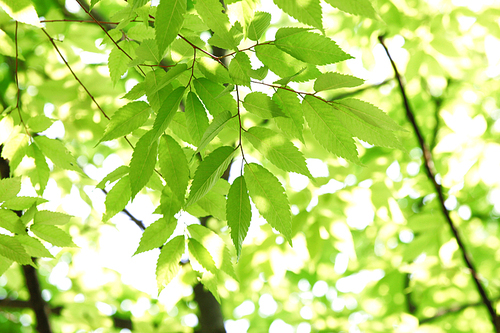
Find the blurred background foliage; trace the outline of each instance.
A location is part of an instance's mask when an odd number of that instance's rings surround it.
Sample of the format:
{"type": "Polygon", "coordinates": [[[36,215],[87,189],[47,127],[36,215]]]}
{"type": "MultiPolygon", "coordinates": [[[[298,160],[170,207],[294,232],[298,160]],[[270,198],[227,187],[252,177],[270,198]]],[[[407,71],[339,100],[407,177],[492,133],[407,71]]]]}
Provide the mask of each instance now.
{"type": "MultiPolygon", "coordinates": [[[[293,248],[255,216],[236,269],[239,280],[218,281],[227,332],[494,332],[491,321],[439,206],[438,199],[423,167],[422,152],[406,116],[393,70],[377,36],[383,35],[401,73],[420,129],[433,154],[438,179],[445,192],[445,204],[459,230],[489,296],[497,309],[500,295],[500,245],[498,221],[500,214],[500,109],[497,104],[500,69],[500,8],[494,0],[461,1],[373,0],[373,5],[381,20],[373,20],[343,13],[323,2],[325,33],[356,58],[327,68],[366,79],[362,90],[346,89],[342,93],[374,103],[408,131],[400,136],[404,151],[381,148],[358,142],[358,149],[363,166],[353,165],[326,152],[307,130],[303,133],[307,144],[301,147],[317,184],[268,166],[286,185],[293,213],[293,248]]],[[[122,139],[95,146],[107,123],[61,60],[45,35],[39,30],[22,24],[18,30],[19,73],[24,120],[44,115],[55,120],[45,134],[62,140],[89,177],[54,168],[44,195],[51,201],[42,205],[47,209],[64,211],[77,217],[67,227],[79,249],[50,248],[56,259],[38,260],[43,297],[53,310],[51,319],[55,332],[192,332],[197,329],[199,306],[192,296],[197,275],[185,264],[180,275],[157,298],[154,278],[155,250],[132,258],[142,233],[127,216],[121,213],[106,223],[102,223],[105,195],[95,188],[96,182],[118,165],[128,163],[132,151],[122,139]]],[[[112,46],[96,24],[73,22],[46,22],[45,26],[77,75],[101,105],[111,114],[126,102],[120,97],[142,78],[131,70],[113,86],[106,63],[112,46]]],[[[1,43],[0,56],[0,141],[11,148],[16,137],[10,130],[20,131],[18,112],[9,112],[8,106],[16,106],[15,60],[12,56],[15,24],[6,13],[0,12],[1,43]]],[[[13,304],[30,298],[19,266],[15,263],[0,279],[0,328],[1,332],[35,332],[32,310],[13,304]]],[[[34,0],[36,10],[43,20],[90,19],[73,0],[34,0]]],[[[144,191],[127,209],[147,225],[155,220],[152,213],[160,198],[144,191]]],[[[114,15],[126,5],[122,0],[102,0],[94,11],[107,21],[114,21],[114,15]]],[[[16,150],[6,153],[16,176],[35,174],[34,164],[17,156],[16,150]]],[[[229,16],[241,6],[277,11],[267,0],[260,6],[249,0],[227,2],[229,16]]],[[[281,26],[299,25],[288,17],[274,13],[269,33],[281,26]]],[[[226,223],[211,218],[207,224],[231,244],[226,223]]],[[[300,91],[313,90],[311,81],[296,85],[300,91]]],[[[29,192],[29,178],[23,179],[23,190],[29,192]]],[[[138,130],[131,138],[134,142],[145,131],[138,130]]],[[[325,93],[324,98],[336,98],[340,95],[325,93]]],[[[126,26],[132,36],[135,25],[126,26]]],[[[183,140],[182,132],[172,133],[183,140]]]]}

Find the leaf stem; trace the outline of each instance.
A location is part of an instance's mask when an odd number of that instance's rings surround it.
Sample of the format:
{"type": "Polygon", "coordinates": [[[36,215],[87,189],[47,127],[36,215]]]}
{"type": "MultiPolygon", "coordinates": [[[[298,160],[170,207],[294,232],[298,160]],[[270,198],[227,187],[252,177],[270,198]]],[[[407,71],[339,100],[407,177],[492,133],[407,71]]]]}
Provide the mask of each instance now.
{"type": "Polygon", "coordinates": [[[481,282],[476,269],[468,253],[457,228],[452,220],[449,212],[445,205],[445,200],[442,187],[437,181],[435,175],[433,158],[432,153],[426,145],[411,108],[405,90],[402,78],[393,59],[392,58],[386,45],[385,45],[383,36],[379,36],[379,41],[384,48],[393,68],[399,87],[407,117],[411,124],[418,139],[419,145],[423,152],[424,164],[427,175],[430,181],[431,181],[438,196],[440,206],[443,214],[454,236],[461,251],[462,256],[466,264],[470,271],[483,303],[487,308],[496,332],[500,332],[500,324],[495,310],[481,282]]]}

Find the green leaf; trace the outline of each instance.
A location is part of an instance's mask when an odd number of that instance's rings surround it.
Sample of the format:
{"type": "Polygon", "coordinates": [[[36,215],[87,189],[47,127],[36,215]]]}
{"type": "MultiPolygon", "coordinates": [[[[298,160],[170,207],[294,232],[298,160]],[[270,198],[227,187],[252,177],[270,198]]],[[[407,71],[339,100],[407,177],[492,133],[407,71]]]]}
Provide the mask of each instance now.
{"type": "Polygon", "coordinates": [[[318,92],[321,91],[341,88],[348,87],[355,87],[363,84],[364,80],[358,78],[350,75],[346,75],[338,73],[332,72],[328,72],[323,74],[317,78],[314,84],[314,90],[318,92]]]}
{"type": "Polygon", "coordinates": [[[240,23],[236,21],[229,31],[229,35],[233,36],[233,41],[225,39],[215,32],[210,39],[206,42],[211,45],[224,49],[233,49],[238,50],[232,45],[239,45],[244,36],[243,33],[243,28],[240,23]]]}
{"type": "Polygon", "coordinates": [[[3,256],[0,255],[0,276],[4,274],[10,267],[12,265],[13,261],[8,259],[3,256]]]}
{"type": "MultiPolygon", "coordinates": [[[[9,35],[4,32],[4,31],[0,29],[0,54],[14,58],[16,57],[16,46],[14,42],[9,35]]],[[[19,52],[18,53],[18,58],[22,60],[25,60],[19,52]]]]}
{"type": "Polygon", "coordinates": [[[333,102],[332,104],[344,107],[350,111],[358,117],[368,123],[374,126],[378,127],[382,129],[394,131],[402,131],[407,132],[404,128],[398,125],[393,119],[388,116],[381,110],[375,106],[369,103],[356,99],[349,98],[338,101],[333,102]]]}
{"type": "Polygon", "coordinates": [[[0,234],[0,254],[6,258],[17,262],[22,265],[32,264],[31,258],[26,251],[22,245],[18,240],[13,237],[5,235],[0,234]]]}
{"type": "Polygon", "coordinates": [[[234,152],[236,151],[233,147],[223,146],[216,149],[201,162],[196,171],[190,191],[189,197],[186,203],[186,207],[196,202],[207,193],[212,188],[228,167],[233,157],[234,152]]]}
{"type": "Polygon", "coordinates": [[[125,176],[116,183],[111,190],[107,193],[105,201],[106,212],[103,216],[103,222],[106,222],[118,213],[124,210],[130,200],[132,195],[131,190],[131,182],[129,176],[125,176]]]}
{"type": "Polygon", "coordinates": [[[268,72],[268,68],[265,66],[263,66],[255,70],[252,69],[250,72],[250,76],[258,80],[264,80],[267,76],[268,72]]]}
{"type": "Polygon", "coordinates": [[[177,225],[176,220],[169,220],[165,218],[160,218],[147,227],[144,231],[141,238],[140,243],[134,255],[154,249],[163,246],[168,239],[173,233],[177,225]]]}
{"type": "Polygon", "coordinates": [[[273,72],[283,78],[288,78],[294,82],[301,82],[313,79],[320,75],[321,73],[314,65],[305,63],[293,57],[287,53],[281,50],[274,45],[265,44],[263,45],[259,45],[255,47],[256,54],[259,60],[273,72]]]}
{"type": "Polygon", "coordinates": [[[157,113],[166,97],[173,91],[172,85],[168,83],[160,87],[160,81],[166,77],[166,72],[162,70],[156,70],[147,73],[144,81],[145,85],[145,90],[148,101],[153,110],[157,113]]]}
{"type": "Polygon", "coordinates": [[[249,196],[246,185],[245,180],[243,176],[239,176],[234,181],[229,191],[227,199],[226,212],[228,226],[231,228],[231,235],[237,254],[238,260],[241,254],[242,245],[247,234],[250,224],[252,214],[251,213],[251,208],[249,196]]]}
{"type": "Polygon", "coordinates": [[[102,138],[99,142],[107,141],[127,135],[141,126],[148,119],[151,112],[151,107],[146,103],[142,101],[135,101],[127,104],[115,112],[107,126],[104,134],[102,138]]]}
{"type": "Polygon", "coordinates": [[[93,8],[97,3],[101,1],[102,0],[91,0],[90,7],[90,9],[94,9],[93,8]]]}
{"type": "Polygon", "coordinates": [[[138,83],[123,96],[122,98],[125,98],[129,100],[134,100],[138,99],[146,94],[146,82],[144,81],[138,83]]]}
{"type": "Polygon", "coordinates": [[[23,246],[29,256],[34,257],[39,257],[54,258],[53,256],[47,249],[38,239],[25,235],[15,235],[14,238],[18,240],[23,246]]]}
{"type": "Polygon", "coordinates": [[[277,133],[265,128],[259,127],[253,127],[244,133],[245,138],[251,142],[254,147],[272,163],[277,167],[285,171],[299,173],[311,178],[313,178],[306,165],[305,159],[300,151],[293,145],[294,144],[277,133]]]}
{"type": "Polygon", "coordinates": [[[33,5],[30,0],[0,0],[0,6],[13,20],[17,21],[35,26],[40,28],[44,27],[41,24],[36,11],[33,5]]]}
{"type": "Polygon", "coordinates": [[[233,36],[229,31],[230,24],[228,16],[223,12],[224,8],[223,8],[221,3],[217,0],[198,0],[194,5],[197,12],[204,22],[218,37],[222,41],[227,45],[229,49],[236,49],[237,46],[233,36]]]}
{"type": "Polygon", "coordinates": [[[145,39],[135,50],[136,54],[139,59],[147,61],[151,61],[157,64],[159,64],[161,61],[157,45],[153,39],[145,39]]]}
{"type": "Polygon", "coordinates": [[[286,13],[299,21],[303,23],[317,28],[323,31],[322,16],[322,12],[319,0],[302,1],[294,0],[272,0],[276,5],[286,13]]]}
{"type": "Polygon", "coordinates": [[[159,110],[153,126],[152,133],[154,133],[151,140],[155,141],[157,139],[162,135],[169,125],[177,111],[182,100],[185,91],[185,87],[181,86],[173,91],[165,100],[162,104],[159,110]]]}
{"type": "Polygon", "coordinates": [[[35,136],[34,140],[44,155],[48,157],[55,165],[66,170],[81,171],[75,159],[69,152],[65,147],[61,141],[55,139],[51,139],[45,136],[35,136]]]}
{"type": "Polygon", "coordinates": [[[222,221],[226,221],[226,199],[224,195],[217,193],[215,193],[213,188],[213,190],[207,193],[207,194],[197,201],[197,204],[205,211],[210,215],[222,221]]]}
{"type": "Polygon", "coordinates": [[[180,268],[180,263],[181,258],[185,251],[185,240],[183,235],[174,238],[164,245],[159,256],[157,263],[156,272],[157,284],[159,293],[168,285],[177,274],[180,268]]]}
{"type": "Polygon", "coordinates": [[[212,294],[220,305],[221,301],[220,295],[218,289],[218,284],[219,284],[218,280],[217,275],[212,273],[208,271],[203,273],[201,278],[200,281],[207,290],[212,294]]]}
{"type": "Polygon", "coordinates": [[[359,164],[356,147],[351,135],[340,122],[334,113],[333,107],[325,102],[309,95],[305,97],[302,103],[304,115],[314,136],[323,147],[330,152],[348,160],[359,164]]]}
{"type": "Polygon", "coordinates": [[[246,110],[262,118],[266,119],[276,117],[286,117],[286,116],[276,103],[266,94],[261,92],[254,92],[247,94],[243,103],[246,110]]]}
{"type": "Polygon", "coordinates": [[[291,212],[287,197],[281,184],[277,178],[265,168],[255,163],[245,164],[244,173],[245,181],[248,187],[249,194],[260,213],[272,227],[284,235],[287,241],[291,244],[291,235],[292,227],[291,212]]]}
{"type": "Polygon", "coordinates": [[[187,229],[191,237],[197,241],[207,249],[214,261],[216,267],[232,277],[237,280],[232,263],[230,259],[229,253],[226,246],[224,242],[219,235],[214,232],[208,228],[204,226],[196,224],[192,224],[187,227],[187,229]]]}
{"type": "Polygon", "coordinates": [[[209,121],[204,107],[199,99],[195,93],[189,92],[186,98],[185,110],[186,124],[191,137],[197,145],[199,144],[204,133],[209,125],[209,121]]]}
{"type": "Polygon", "coordinates": [[[31,131],[36,132],[42,132],[49,128],[53,123],[53,120],[43,115],[37,115],[39,116],[32,117],[28,120],[27,125],[30,129],[31,131]]]}
{"type": "Polygon", "coordinates": [[[17,230],[16,225],[17,221],[19,220],[19,216],[11,210],[5,209],[0,209],[0,227],[1,227],[15,234],[17,230]]]}
{"type": "Polygon", "coordinates": [[[42,211],[37,211],[34,216],[34,223],[44,224],[57,225],[63,225],[69,222],[72,217],[71,215],[64,214],[64,213],[41,210],[42,211]]]}
{"type": "MultiPolygon", "coordinates": [[[[367,122],[352,111],[354,108],[348,105],[344,105],[341,101],[332,103],[333,107],[336,110],[335,114],[341,122],[344,127],[353,135],[371,144],[385,147],[405,149],[395,136],[393,132],[389,130],[381,128],[367,122]]],[[[346,104],[357,104],[355,103],[349,103],[349,99],[346,104]]],[[[386,117],[391,120],[389,117],[384,115],[386,117]]]]}
{"type": "Polygon", "coordinates": [[[237,52],[235,56],[231,61],[229,65],[229,75],[233,80],[234,84],[238,85],[242,85],[250,87],[250,78],[249,74],[252,69],[251,66],[250,59],[246,53],[242,52],[237,52]]]}
{"type": "Polygon", "coordinates": [[[228,111],[223,111],[214,117],[214,118],[204,133],[201,139],[198,147],[197,152],[201,152],[215,137],[224,127],[231,118],[231,113],[228,111]]]}
{"type": "Polygon", "coordinates": [[[175,220],[174,216],[179,212],[182,207],[184,200],[180,201],[172,192],[168,187],[164,187],[162,191],[160,202],[160,212],[169,223],[174,220],[175,220]]]}
{"type": "Polygon", "coordinates": [[[211,58],[207,57],[196,57],[196,65],[197,67],[209,81],[215,81],[213,82],[223,83],[223,84],[232,82],[228,72],[227,68],[217,61],[211,58]]]}
{"type": "Polygon", "coordinates": [[[182,27],[187,7],[187,0],[162,0],[157,8],[155,19],[156,42],[157,42],[159,53],[162,56],[165,50],[176,38],[182,27]]]}
{"type": "MultiPolygon", "coordinates": [[[[121,50],[117,48],[119,47],[114,47],[109,55],[108,61],[108,65],[110,76],[114,86],[121,77],[129,68],[128,64],[131,59],[121,50]]],[[[128,47],[128,42],[124,41],[121,41],[117,44],[126,52],[125,48],[126,44],[128,47]]]]}
{"type": "Polygon", "coordinates": [[[256,11],[253,19],[250,23],[247,29],[247,37],[251,40],[258,41],[269,26],[271,21],[271,14],[266,12],[256,11]]]}
{"type": "Polygon", "coordinates": [[[131,198],[133,199],[140,190],[146,185],[150,178],[156,165],[157,155],[158,141],[155,137],[155,131],[153,129],[142,136],[137,143],[130,163],[130,170],[129,174],[130,178],[131,198]]]}
{"type": "Polygon", "coordinates": [[[181,147],[174,138],[168,135],[163,135],[160,140],[159,151],[159,161],[161,172],[167,184],[182,204],[184,201],[189,179],[189,169],[186,157],[181,147]]]}
{"type": "Polygon", "coordinates": [[[39,188],[36,192],[40,195],[42,195],[48,182],[50,175],[50,169],[47,163],[46,158],[35,142],[29,145],[33,152],[33,156],[35,161],[35,168],[33,174],[31,174],[31,180],[39,184],[39,188]]]}
{"type": "Polygon", "coordinates": [[[194,270],[200,272],[209,271],[215,274],[217,271],[214,261],[211,255],[205,247],[193,238],[188,238],[188,248],[190,256],[190,262],[194,270]]]}
{"type": "Polygon", "coordinates": [[[369,18],[376,19],[376,14],[369,0],[324,0],[329,4],[345,12],[356,15],[364,16],[369,18]]]}
{"type": "Polygon", "coordinates": [[[50,243],[55,246],[64,247],[76,247],[72,240],[70,235],[61,229],[57,227],[52,225],[42,224],[31,224],[30,230],[38,237],[50,243]]]}
{"type": "Polygon", "coordinates": [[[274,44],[280,49],[286,52],[299,60],[317,65],[324,65],[346,60],[352,58],[352,57],[341,50],[334,41],[327,37],[307,30],[303,28],[280,28],[276,34],[276,39],[274,44]]]}
{"type": "Polygon", "coordinates": [[[21,179],[19,178],[3,178],[5,179],[0,179],[0,202],[10,199],[15,198],[18,192],[20,191],[21,187],[21,179]]]}
{"type": "Polygon", "coordinates": [[[108,182],[112,183],[121,178],[125,175],[129,173],[129,167],[124,165],[122,165],[116,169],[111,172],[100,181],[96,186],[96,188],[103,189],[104,189],[108,182]]]}
{"type": "Polygon", "coordinates": [[[304,143],[305,142],[302,134],[303,130],[304,120],[301,104],[296,93],[285,89],[278,89],[272,98],[287,117],[281,117],[273,118],[279,128],[287,135],[292,138],[297,138],[304,143]]]}
{"type": "Polygon", "coordinates": [[[236,102],[230,94],[220,96],[225,88],[222,86],[205,78],[202,78],[194,80],[194,86],[198,95],[201,99],[207,109],[214,117],[220,113],[227,110],[231,112],[231,114],[236,114],[237,110],[236,102]]]}
{"type": "Polygon", "coordinates": [[[40,204],[46,202],[48,202],[48,200],[41,198],[20,196],[22,197],[17,197],[7,200],[3,203],[2,207],[14,210],[23,210],[28,209],[35,204],[40,204]]]}

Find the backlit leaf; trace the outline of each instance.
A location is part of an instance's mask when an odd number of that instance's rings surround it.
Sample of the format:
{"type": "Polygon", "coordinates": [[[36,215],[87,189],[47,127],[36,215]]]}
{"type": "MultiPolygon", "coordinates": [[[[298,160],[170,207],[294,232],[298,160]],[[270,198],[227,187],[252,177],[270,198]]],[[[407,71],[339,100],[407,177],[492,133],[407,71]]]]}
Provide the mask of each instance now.
{"type": "Polygon", "coordinates": [[[50,243],[55,246],[64,247],[76,247],[72,240],[70,235],[66,232],[56,226],[44,224],[32,224],[30,229],[36,236],[50,243]]]}
{"type": "Polygon", "coordinates": [[[229,65],[229,75],[233,80],[234,84],[238,85],[242,85],[250,87],[250,78],[249,73],[251,70],[251,66],[250,59],[246,53],[242,52],[238,52],[235,56],[231,61],[229,65]]]}
{"type": "Polygon", "coordinates": [[[317,28],[321,30],[323,29],[322,18],[322,12],[319,0],[302,1],[296,0],[272,0],[276,5],[286,13],[299,21],[303,23],[317,28]]]}
{"type": "Polygon", "coordinates": [[[191,137],[197,145],[199,144],[202,138],[202,137],[209,125],[209,121],[204,107],[200,101],[195,93],[189,92],[186,97],[186,104],[185,108],[186,124],[191,137]]]}
{"type": "Polygon", "coordinates": [[[197,152],[201,152],[215,137],[224,127],[231,118],[231,113],[228,111],[223,111],[214,117],[214,118],[210,124],[207,128],[202,137],[200,143],[198,147],[197,152]]]}
{"type": "Polygon", "coordinates": [[[229,19],[227,14],[223,13],[223,8],[221,3],[217,0],[197,0],[194,6],[197,12],[200,16],[205,24],[231,49],[235,49],[237,46],[233,36],[229,31],[230,27],[229,19]]]}
{"type": "Polygon", "coordinates": [[[22,265],[32,264],[31,258],[26,251],[22,245],[18,240],[13,237],[1,234],[0,235],[0,255],[6,258],[17,262],[22,265]]]}
{"type": "Polygon", "coordinates": [[[181,147],[174,138],[168,135],[163,135],[160,140],[159,151],[159,163],[161,172],[165,180],[172,191],[177,197],[182,204],[184,201],[189,179],[189,171],[187,159],[181,147]]]}
{"type": "Polygon", "coordinates": [[[293,138],[297,138],[304,143],[303,135],[302,135],[304,124],[304,118],[301,105],[296,93],[283,89],[278,89],[271,99],[279,106],[287,117],[276,117],[274,120],[279,128],[287,135],[293,138]]]}
{"type": "Polygon", "coordinates": [[[324,0],[329,4],[345,12],[356,15],[364,16],[369,18],[376,19],[376,15],[375,11],[372,6],[371,2],[368,0],[324,0]]]}
{"type": "Polygon", "coordinates": [[[311,178],[312,176],[307,168],[305,159],[300,151],[287,139],[275,132],[266,128],[260,127],[253,127],[244,133],[245,138],[251,142],[254,147],[272,163],[279,168],[285,171],[299,173],[311,178]]]}
{"type": "Polygon", "coordinates": [[[206,270],[215,273],[217,270],[213,258],[205,247],[193,238],[188,238],[188,246],[190,257],[190,261],[192,266],[196,271],[203,272],[206,270]]]}
{"type": "Polygon", "coordinates": [[[0,202],[10,199],[15,198],[18,192],[20,191],[21,187],[21,179],[19,178],[7,178],[3,179],[0,179],[0,202]]]}
{"type": "Polygon", "coordinates": [[[42,211],[37,211],[34,216],[34,223],[44,224],[57,225],[63,225],[69,222],[72,217],[71,215],[64,214],[64,213],[48,211],[46,210],[40,210],[42,211]]]}
{"type": "Polygon", "coordinates": [[[140,243],[134,255],[154,249],[163,246],[163,245],[173,233],[177,225],[176,220],[168,220],[164,218],[160,218],[147,227],[144,231],[141,237],[140,243]]]}
{"type": "Polygon", "coordinates": [[[286,52],[296,58],[305,62],[317,65],[324,65],[346,60],[352,58],[352,57],[341,50],[334,41],[327,37],[307,30],[303,28],[280,28],[276,34],[276,40],[274,44],[280,49],[286,52]]]}
{"type": "Polygon", "coordinates": [[[125,175],[129,173],[129,167],[124,165],[122,165],[116,169],[111,172],[100,181],[96,186],[96,188],[104,189],[108,182],[112,183],[121,178],[125,175]]]}
{"type": "Polygon", "coordinates": [[[71,155],[60,140],[52,139],[45,136],[35,136],[34,140],[44,155],[48,157],[55,165],[66,170],[81,171],[81,169],[79,168],[75,158],[71,155]]]}
{"type": "Polygon", "coordinates": [[[153,172],[156,163],[157,157],[158,140],[155,137],[154,128],[152,131],[148,132],[141,137],[135,146],[130,165],[130,171],[129,173],[130,177],[131,197],[134,198],[137,193],[147,184],[153,172]]]}
{"type": "Polygon", "coordinates": [[[273,228],[282,233],[286,240],[291,244],[291,233],[292,229],[291,212],[289,203],[283,187],[277,178],[265,168],[255,163],[245,164],[245,170],[244,174],[245,182],[248,188],[248,192],[259,212],[273,228]]]}
{"type": "Polygon", "coordinates": [[[314,136],[323,147],[330,152],[353,162],[359,163],[356,147],[352,138],[352,136],[342,125],[337,117],[336,117],[332,106],[308,94],[302,103],[304,115],[314,136]]]}
{"type": "Polygon", "coordinates": [[[151,140],[155,140],[159,138],[167,128],[178,110],[181,101],[183,97],[185,91],[185,87],[180,87],[171,92],[162,104],[159,110],[151,132],[155,134],[151,138],[151,140]]]}
{"type": "Polygon", "coordinates": [[[127,104],[115,112],[107,126],[104,134],[102,138],[99,142],[107,141],[127,135],[144,124],[144,122],[148,119],[151,112],[150,106],[146,103],[142,101],[135,101],[127,104]]]}
{"type": "Polygon", "coordinates": [[[328,72],[323,74],[317,78],[314,84],[314,91],[321,91],[341,88],[346,87],[354,87],[363,84],[364,80],[358,78],[353,76],[332,72],[328,72]]]}
{"type": "Polygon", "coordinates": [[[191,188],[189,197],[187,201],[186,206],[193,204],[206,194],[211,189],[226,170],[233,157],[235,150],[233,147],[223,146],[216,149],[201,162],[195,174],[191,188]]]}
{"type": "Polygon", "coordinates": [[[167,243],[163,247],[159,256],[157,263],[156,269],[156,273],[157,285],[159,293],[168,285],[177,274],[180,268],[180,263],[181,258],[185,251],[185,241],[184,236],[177,236],[172,239],[167,243]]]}
{"type": "Polygon", "coordinates": [[[129,176],[125,176],[116,183],[111,190],[107,193],[105,203],[106,208],[106,212],[103,216],[103,222],[105,222],[112,218],[115,215],[123,210],[129,202],[131,197],[130,180],[129,176]]]}
{"type": "Polygon", "coordinates": [[[155,18],[155,22],[156,40],[160,56],[163,56],[165,50],[176,38],[182,27],[187,6],[187,0],[162,0],[158,5],[155,18]]]}
{"type": "Polygon", "coordinates": [[[236,102],[233,97],[229,94],[222,96],[219,95],[226,89],[222,86],[209,80],[204,78],[199,78],[201,79],[194,80],[194,86],[198,95],[211,115],[215,116],[222,112],[227,110],[231,112],[231,114],[236,114],[237,109],[236,102]]]}
{"type": "Polygon", "coordinates": [[[243,103],[246,110],[264,119],[276,117],[287,117],[283,112],[278,106],[268,95],[261,92],[253,92],[248,94],[247,94],[243,103]]]}
{"type": "Polygon", "coordinates": [[[18,240],[23,246],[29,256],[34,257],[39,257],[54,258],[53,256],[47,249],[38,239],[31,237],[27,235],[15,235],[14,238],[18,240]]]}
{"type": "Polygon", "coordinates": [[[271,14],[266,12],[256,11],[253,19],[247,29],[247,37],[254,41],[258,41],[263,34],[269,26],[271,21],[271,14]]]}
{"type": "Polygon", "coordinates": [[[0,6],[13,20],[17,21],[35,26],[41,28],[42,26],[38,17],[38,15],[33,5],[30,0],[0,0],[0,6]]]}
{"type": "Polygon", "coordinates": [[[246,185],[245,180],[243,176],[239,176],[234,181],[229,191],[226,205],[227,209],[226,213],[228,226],[231,228],[231,237],[235,246],[238,258],[240,257],[242,245],[249,229],[251,218],[251,208],[249,196],[246,185]]]}

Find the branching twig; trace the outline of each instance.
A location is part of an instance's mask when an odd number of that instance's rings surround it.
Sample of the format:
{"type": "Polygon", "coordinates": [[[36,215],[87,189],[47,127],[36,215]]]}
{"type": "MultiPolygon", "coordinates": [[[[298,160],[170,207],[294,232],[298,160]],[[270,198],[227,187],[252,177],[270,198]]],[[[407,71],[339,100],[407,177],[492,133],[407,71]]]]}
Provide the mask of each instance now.
{"type": "Polygon", "coordinates": [[[500,324],[494,308],[481,282],[476,269],[468,253],[457,228],[451,218],[448,210],[445,205],[445,200],[442,188],[436,179],[432,154],[424,140],[421,132],[415,119],[414,114],[410,106],[405,90],[402,78],[384,42],[384,37],[379,35],[379,40],[385,50],[393,68],[398,82],[406,113],[407,118],[411,123],[423,153],[425,170],[429,179],[432,183],[438,196],[438,200],[443,214],[456,240],[461,252],[463,258],[470,271],[482,300],[482,304],[486,306],[491,317],[492,323],[495,328],[496,332],[500,332],[500,324]]]}

